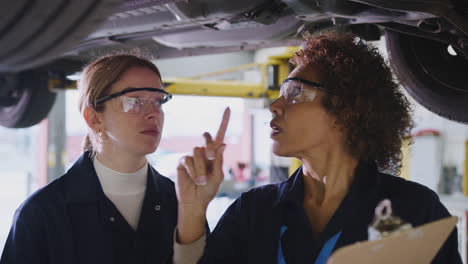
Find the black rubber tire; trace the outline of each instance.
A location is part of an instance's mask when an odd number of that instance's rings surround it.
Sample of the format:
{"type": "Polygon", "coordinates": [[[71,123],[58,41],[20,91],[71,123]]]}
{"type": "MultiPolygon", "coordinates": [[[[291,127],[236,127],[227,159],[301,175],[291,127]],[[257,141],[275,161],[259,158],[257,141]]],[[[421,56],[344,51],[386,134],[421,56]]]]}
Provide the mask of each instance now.
{"type": "Polygon", "coordinates": [[[120,4],[121,0],[16,0],[12,1],[3,1],[0,5],[0,72],[18,72],[27,69],[31,69],[49,62],[59,56],[69,48],[77,44],[92,32],[114,11],[115,7],[120,4]]]}
{"type": "Polygon", "coordinates": [[[448,45],[437,41],[418,37],[389,30],[386,30],[385,34],[386,42],[390,63],[397,77],[403,86],[414,99],[423,106],[436,114],[451,120],[463,123],[468,123],[468,61],[461,56],[452,56],[447,52],[448,45]]]}
{"type": "Polygon", "coordinates": [[[38,123],[45,118],[46,118],[52,107],[55,101],[56,94],[48,90],[48,80],[49,80],[47,71],[29,71],[25,72],[19,73],[17,77],[17,86],[15,90],[17,93],[18,102],[14,105],[9,107],[0,107],[0,125],[11,128],[23,128],[32,126],[38,123]]]}

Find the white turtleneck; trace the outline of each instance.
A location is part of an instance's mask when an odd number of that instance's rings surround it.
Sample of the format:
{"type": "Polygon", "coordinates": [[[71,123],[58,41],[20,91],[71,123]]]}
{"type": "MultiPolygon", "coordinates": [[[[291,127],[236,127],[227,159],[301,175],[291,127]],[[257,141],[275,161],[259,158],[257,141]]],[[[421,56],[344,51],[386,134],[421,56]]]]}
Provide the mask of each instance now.
{"type": "MultiPolygon", "coordinates": [[[[105,195],[111,200],[125,219],[134,230],[137,230],[139,220],[141,212],[146,186],[148,174],[148,162],[140,169],[133,173],[124,173],[113,170],[107,167],[94,157],[94,166],[105,195]]],[[[174,232],[174,250],[173,263],[178,264],[191,264],[196,263],[201,256],[205,245],[205,235],[198,240],[188,245],[180,245],[175,238],[174,232]]]]}
{"type": "Polygon", "coordinates": [[[133,173],[124,173],[113,170],[107,167],[96,158],[94,158],[94,166],[105,195],[111,200],[130,226],[135,230],[137,230],[139,220],[146,188],[148,172],[148,162],[139,170],[133,173]]]}

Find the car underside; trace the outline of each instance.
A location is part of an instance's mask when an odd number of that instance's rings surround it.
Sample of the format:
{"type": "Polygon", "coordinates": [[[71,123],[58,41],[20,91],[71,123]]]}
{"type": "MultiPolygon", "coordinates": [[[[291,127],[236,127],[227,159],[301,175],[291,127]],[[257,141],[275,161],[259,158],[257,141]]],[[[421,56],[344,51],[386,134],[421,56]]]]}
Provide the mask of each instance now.
{"type": "Polygon", "coordinates": [[[403,86],[416,101],[435,113],[458,122],[468,123],[468,0],[396,0],[392,1],[378,0],[284,0],[280,1],[250,0],[226,1],[204,0],[135,0],[131,1],[97,0],[66,1],[62,0],[19,0],[1,3],[0,42],[0,125],[11,127],[27,127],[35,124],[46,116],[55,99],[55,95],[48,90],[50,77],[59,78],[80,70],[89,59],[113,50],[126,51],[137,49],[154,58],[167,58],[257,49],[266,47],[300,45],[302,32],[312,32],[333,28],[337,30],[353,32],[362,39],[370,41],[380,39],[384,36],[391,66],[403,86]]]}

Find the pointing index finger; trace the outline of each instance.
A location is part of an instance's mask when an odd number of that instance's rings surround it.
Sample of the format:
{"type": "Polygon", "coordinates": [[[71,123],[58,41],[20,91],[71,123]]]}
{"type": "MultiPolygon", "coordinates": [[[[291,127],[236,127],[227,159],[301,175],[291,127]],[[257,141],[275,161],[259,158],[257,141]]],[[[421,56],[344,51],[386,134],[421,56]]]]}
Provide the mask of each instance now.
{"type": "Polygon", "coordinates": [[[216,135],[215,142],[214,142],[216,146],[218,146],[222,144],[224,140],[230,117],[230,109],[231,108],[227,107],[224,112],[222,120],[219,128],[216,135]]]}

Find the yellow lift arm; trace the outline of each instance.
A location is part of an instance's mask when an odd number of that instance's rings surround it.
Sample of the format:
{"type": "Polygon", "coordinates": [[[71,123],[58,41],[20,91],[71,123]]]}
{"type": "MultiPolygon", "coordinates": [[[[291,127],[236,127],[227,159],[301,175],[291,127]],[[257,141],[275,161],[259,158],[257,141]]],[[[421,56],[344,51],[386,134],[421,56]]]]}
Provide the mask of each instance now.
{"type": "MultiPolygon", "coordinates": [[[[265,98],[274,99],[278,97],[279,92],[278,88],[282,80],[286,79],[290,71],[288,62],[290,58],[300,47],[288,47],[284,53],[268,57],[266,63],[256,63],[248,64],[220,71],[184,78],[164,79],[163,81],[167,91],[173,94],[184,95],[213,96],[249,98],[265,98]],[[199,80],[202,78],[217,76],[228,73],[239,71],[256,67],[260,67],[261,83],[227,80],[199,80]]],[[[49,79],[49,87],[51,90],[76,89],[76,82],[68,82],[64,85],[64,80],[54,79],[49,79]]]]}
{"type": "Polygon", "coordinates": [[[266,98],[273,99],[278,97],[279,91],[278,89],[281,81],[287,78],[290,70],[288,62],[293,53],[300,49],[297,47],[290,47],[282,54],[268,57],[267,63],[257,63],[249,64],[216,72],[186,78],[164,79],[164,83],[167,91],[173,94],[186,95],[217,96],[247,98],[266,98]],[[200,80],[200,78],[216,76],[247,69],[259,66],[261,75],[261,82],[259,83],[241,81],[223,80],[200,80]]]}

